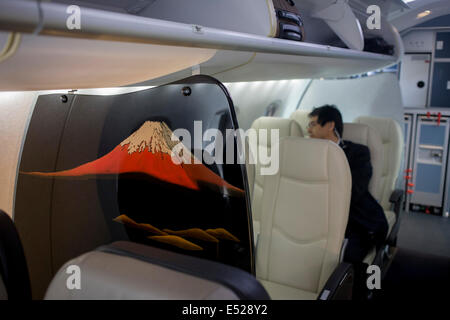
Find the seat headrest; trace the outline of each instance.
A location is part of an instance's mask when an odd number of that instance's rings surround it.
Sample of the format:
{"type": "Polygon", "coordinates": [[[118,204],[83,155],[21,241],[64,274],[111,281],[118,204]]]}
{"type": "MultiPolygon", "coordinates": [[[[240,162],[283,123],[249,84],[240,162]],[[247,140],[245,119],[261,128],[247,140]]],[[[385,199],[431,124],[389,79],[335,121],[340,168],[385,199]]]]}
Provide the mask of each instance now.
{"type": "Polygon", "coordinates": [[[359,123],[344,123],[343,138],[345,140],[353,141],[352,142],[368,146],[370,150],[372,146],[375,147],[382,148],[382,141],[381,137],[377,131],[373,128],[365,124],[359,123]]]}
{"type": "MultiPolygon", "coordinates": [[[[324,182],[330,179],[330,167],[339,167],[342,175],[348,171],[348,163],[344,152],[337,144],[325,139],[300,139],[293,137],[287,137],[280,140],[280,174],[291,178],[306,182],[324,182]]],[[[349,171],[349,175],[345,178],[351,180],[349,171]]]]}
{"type": "Polygon", "coordinates": [[[380,189],[381,195],[378,199],[383,208],[388,209],[391,205],[389,201],[392,192],[395,188],[396,182],[399,176],[402,159],[403,145],[404,144],[403,137],[403,131],[398,122],[390,118],[382,118],[376,117],[362,116],[355,119],[354,122],[366,124],[373,128],[378,132],[382,139],[383,149],[384,149],[383,154],[384,159],[382,167],[382,174],[383,182],[379,189],[380,189]]]}
{"type": "MultiPolygon", "coordinates": [[[[263,129],[271,130],[272,129],[279,129],[279,138],[286,137],[290,136],[303,137],[303,133],[302,129],[297,122],[291,119],[280,118],[274,117],[260,117],[253,122],[251,128],[258,130],[263,129]]],[[[270,147],[271,145],[271,139],[267,139],[267,146],[270,147]]],[[[267,134],[270,136],[270,133],[267,134]]]]}
{"type": "Polygon", "coordinates": [[[68,262],[57,272],[46,293],[45,299],[94,300],[99,299],[116,300],[120,299],[159,300],[195,300],[212,299],[219,300],[226,299],[230,300],[243,299],[269,299],[268,294],[253,276],[237,268],[211,261],[180,254],[132,242],[121,241],[104,246],[80,256],[68,262]],[[69,290],[66,283],[68,278],[66,271],[70,265],[78,265],[80,272],[80,290],[75,289],[69,290]]]}
{"type": "Polygon", "coordinates": [[[402,137],[402,132],[399,124],[394,119],[377,117],[362,116],[355,119],[354,122],[368,125],[376,130],[380,135],[382,139],[383,144],[387,143],[395,139],[399,136],[402,137]]]}
{"type": "Polygon", "coordinates": [[[382,175],[384,154],[383,146],[381,137],[378,132],[378,131],[368,125],[360,123],[344,123],[343,138],[345,140],[364,145],[369,148],[372,167],[372,177],[369,186],[369,190],[376,200],[380,200],[382,196],[382,188],[380,179],[382,175]]]}
{"type": "Polygon", "coordinates": [[[308,131],[307,130],[309,122],[309,119],[308,115],[310,112],[311,111],[303,110],[296,110],[291,114],[290,118],[296,121],[300,126],[303,131],[305,136],[308,135],[308,131]]]}

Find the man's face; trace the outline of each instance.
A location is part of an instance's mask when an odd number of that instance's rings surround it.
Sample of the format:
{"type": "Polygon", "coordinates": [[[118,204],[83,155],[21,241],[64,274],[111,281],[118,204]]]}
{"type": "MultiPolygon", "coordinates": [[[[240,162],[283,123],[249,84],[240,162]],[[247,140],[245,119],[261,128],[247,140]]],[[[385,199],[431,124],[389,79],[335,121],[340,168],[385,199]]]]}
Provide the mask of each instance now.
{"type": "Polygon", "coordinates": [[[309,118],[310,120],[308,126],[308,132],[311,138],[326,139],[330,139],[330,131],[331,133],[334,127],[334,122],[329,122],[325,123],[322,127],[317,121],[318,121],[318,116],[314,116],[309,118]]]}

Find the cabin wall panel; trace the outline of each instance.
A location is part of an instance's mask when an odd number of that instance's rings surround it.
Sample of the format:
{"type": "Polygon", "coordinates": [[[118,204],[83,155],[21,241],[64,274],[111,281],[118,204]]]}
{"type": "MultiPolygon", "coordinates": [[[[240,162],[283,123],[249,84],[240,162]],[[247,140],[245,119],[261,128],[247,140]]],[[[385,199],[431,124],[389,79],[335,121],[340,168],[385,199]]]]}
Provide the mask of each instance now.
{"type": "MultiPolygon", "coordinates": [[[[369,116],[391,118],[395,120],[404,128],[404,111],[399,83],[395,74],[389,73],[383,73],[377,75],[352,79],[324,80],[314,80],[305,94],[298,109],[311,110],[316,107],[326,104],[333,104],[337,106],[342,114],[344,122],[353,122],[354,119],[360,116],[369,116]]],[[[404,185],[402,177],[404,169],[404,157],[403,158],[399,177],[397,180],[397,187],[403,189],[404,185]]]]}
{"type": "Polygon", "coordinates": [[[433,49],[433,31],[415,31],[407,34],[402,38],[405,52],[412,53],[431,53],[433,49]]]}
{"type": "Polygon", "coordinates": [[[36,92],[0,92],[0,144],[2,147],[2,155],[0,159],[0,208],[12,217],[13,211],[13,203],[18,160],[26,125],[34,104],[37,94],[36,92]]]}
{"type": "Polygon", "coordinates": [[[341,110],[344,122],[351,122],[356,118],[360,116],[368,116],[387,117],[395,119],[403,128],[403,119],[404,113],[399,83],[395,75],[386,73],[378,75],[353,79],[325,80],[314,80],[305,95],[300,105],[300,109],[310,110],[314,107],[320,106],[326,104],[334,104],[341,110]]]}
{"type": "MultiPolygon", "coordinates": [[[[51,236],[50,228],[53,186],[53,180],[38,178],[24,174],[18,174],[14,214],[14,220],[22,241],[30,275],[33,299],[42,299],[53,274],[57,270],[52,270],[51,236]]],[[[41,96],[37,102],[26,133],[19,166],[21,172],[31,172],[39,167],[43,172],[50,172],[55,171],[56,159],[60,145],[60,139],[70,108],[72,97],[68,97],[67,103],[51,100],[50,96],[41,96]]]]}
{"type": "Polygon", "coordinates": [[[255,119],[262,116],[270,115],[287,118],[294,111],[301,96],[306,88],[309,80],[305,79],[299,80],[264,81],[229,83],[225,84],[233,100],[237,114],[239,127],[246,130],[250,127],[255,119]],[[269,109],[274,110],[273,114],[270,113],[269,109]]]}

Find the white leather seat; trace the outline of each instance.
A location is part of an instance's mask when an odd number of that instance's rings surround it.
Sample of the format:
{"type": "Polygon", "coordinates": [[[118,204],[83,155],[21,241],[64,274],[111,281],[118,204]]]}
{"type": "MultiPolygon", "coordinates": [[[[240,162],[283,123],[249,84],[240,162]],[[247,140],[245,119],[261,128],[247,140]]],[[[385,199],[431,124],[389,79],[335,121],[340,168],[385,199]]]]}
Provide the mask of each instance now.
{"type": "Polygon", "coordinates": [[[353,123],[344,123],[343,134],[343,139],[349,141],[367,146],[370,152],[370,156],[372,169],[372,176],[369,185],[369,191],[376,200],[380,199],[382,194],[381,185],[381,180],[383,161],[383,146],[381,137],[376,130],[365,124],[353,123]]]}
{"type": "MultiPolygon", "coordinates": [[[[303,133],[301,128],[294,120],[274,117],[260,117],[254,121],[251,128],[257,130],[258,137],[257,146],[249,146],[250,153],[259,155],[260,153],[271,155],[271,143],[273,143],[270,138],[270,129],[279,129],[279,139],[290,136],[303,137],[303,133]],[[267,141],[261,141],[259,138],[259,134],[261,129],[267,130],[267,141]]],[[[248,165],[247,167],[249,184],[251,191],[252,207],[253,225],[255,240],[256,241],[260,228],[261,205],[262,201],[263,191],[264,175],[261,175],[261,164],[258,156],[255,156],[256,162],[254,166],[248,165]]]]}
{"type": "MultiPolygon", "coordinates": [[[[369,185],[369,191],[375,199],[381,199],[381,178],[383,162],[383,146],[381,137],[376,130],[366,124],[354,123],[344,123],[343,135],[343,139],[349,141],[367,146],[369,148],[372,168],[372,176],[369,185]]],[[[369,265],[373,264],[376,257],[376,248],[374,247],[369,252],[363,261],[369,265]]]]}
{"type": "Polygon", "coordinates": [[[272,299],[316,299],[328,279],[338,265],[348,217],[351,193],[351,174],[345,154],[337,144],[327,140],[309,139],[293,137],[280,139],[280,171],[275,175],[265,176],[264,180],[260,238],[258,242],[256,257],[256,275],[268,292],[272,299]]]}
{"type": "Polygon", "coordinates": [[[391,233],[396,222],[396,215],[394,211],[389,210],[385,210],[385,213],[386,217],[389,227],[388,232],[388,236],[391,233]]]}
{"type": "Polygon", "coordinates": [[[307,135],[308,137],[308,130],[307,132],[309,122],[309,118],[308,115],[310,112],[311,111],[303,110],[296,110],[291,114],[290,119],[292,119],[296,121],[300,126],[304,133],[305,138],[307,135]]]}
{"type": "Polygon", "coordinates": [[[368,125],[376,130],[381,136],[383,148],[383,162],[377,197],[375,197],[383,208],[389,225],[389,230],[388,235],[391,233],[397,221],[397,216],[392,210],[392,206],[389,200],[395,188],[400,169],[403,146],[403,134],[399,124],[394,120],[390,118],[384,118],[363,116],[365,117],[358,117],[354,122],[368,125]]]}
{"type": "MultiPolygon", "coordinates": [[[[51,282],[45,296],[46,300],[148,300],[208,300],[269,299],[268,294],[253,276],[242,270],[226,265],[204,259],[200,259],[131,242],[120,241],[99,248],[71,260],[61,267],[51,282]],[[76,280],[68,279],[67,268],[74,265],[79,267],[79,287],[68,288],[67,283],[77,284],[76,280]]],[[[74,277],[76,271],[69,270],[74,277]]]]}

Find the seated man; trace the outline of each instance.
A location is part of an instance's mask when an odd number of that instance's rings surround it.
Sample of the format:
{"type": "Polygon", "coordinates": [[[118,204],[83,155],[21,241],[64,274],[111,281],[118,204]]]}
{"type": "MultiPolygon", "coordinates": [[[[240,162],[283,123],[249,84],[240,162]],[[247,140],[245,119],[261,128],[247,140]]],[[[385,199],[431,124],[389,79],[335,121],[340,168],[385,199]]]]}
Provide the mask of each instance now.
{"type": "Polygon", "coordinates": [[[349,217],[345,237],[349,240],[345,250],[344,261],[354,264],[355,270],[355,283],[364,280],[365,269],[362,263],[363,260],[373,246],[381,246],[388,232],[388,224],[384,212],[382,208],[369,192],[368,188],[372,172],[372,168],[370,160],[370,151],[366,146],[342,140],[341,137],[343,133],[343,123],[340,111],[335,106],[325,105],[314,109],[309,115],[310,121],[308,127],[308,131],[311,138],[328,139],[340,145],[345,153],[350,167],[352,178],[352,191],[349,217]]]}

